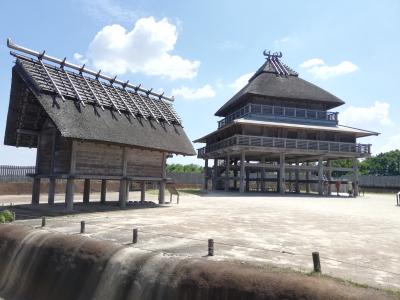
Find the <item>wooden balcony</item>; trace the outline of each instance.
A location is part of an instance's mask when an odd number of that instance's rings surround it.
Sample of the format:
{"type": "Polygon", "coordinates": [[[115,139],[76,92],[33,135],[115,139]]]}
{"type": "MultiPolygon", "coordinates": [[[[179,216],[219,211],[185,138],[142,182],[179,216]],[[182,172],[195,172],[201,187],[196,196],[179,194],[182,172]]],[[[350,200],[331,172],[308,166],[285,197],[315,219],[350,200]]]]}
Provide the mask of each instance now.
{"type": "Polygon", "coordinates": [[[371,152],[371,144],[363,144],[339,142],[321,141],[314,140],[292,139],[257,136],[241,135],[234,135],[234,136],[213,144],[208,145],[205,147],[198,149],[198,158],[206,158],[223,149],[230,147],[238,147],[238,149],[244,147],[253,147],[257,150],[266,151],[274,150],[279,153],[283,148],[287,151],[303,153],[320,153],[322,152],[335,154],[359,154],[355,156],[364,157],[369,156],[371,152]]]}
{"type": "Polygon", "coordinates": [[[256,104],[247,104],[238,110],[218,122],[218,128],[221,128],[231,123],[236,119],[246,117],[264,118],[282,121],[293,119],[301,121],[308,123],[319,124],[338,124],[338,113],[319,110],[286,107],[266,105],[256,104]]]}

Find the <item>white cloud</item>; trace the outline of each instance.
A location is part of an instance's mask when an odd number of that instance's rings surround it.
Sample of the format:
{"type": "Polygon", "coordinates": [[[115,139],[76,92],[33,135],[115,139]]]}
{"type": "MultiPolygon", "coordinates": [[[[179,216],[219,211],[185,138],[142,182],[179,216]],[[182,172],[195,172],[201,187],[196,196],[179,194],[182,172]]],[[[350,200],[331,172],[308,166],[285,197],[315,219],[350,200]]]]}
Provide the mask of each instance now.
{"type": "Polygon", "coordinates": [[[173,89],[172,94],[176,97],[181,97],[185,99],[192,100],[203,99],[208,98],[212,98],[216,95],[215,91],[211,85],[207,84],[202,87],[197,89],[193,89],[185,86],[183,86],[179,88],[173,89]]]}
{"type": "Polygon", "coordinates": [[[339,114],[339,118],[340,122],[347,125],[351,125],[356,126],[365,124],[374,125],[389,125],[393,124],[393,123],[389,116],[390,108],[390,103],[377,101],[371,106],[367,107],[359,107],[351,106],[339,114]]]}
{"type": "Polygon", "coordinates": [[[389,141],[378,148],[378,151],[373,151],[377,154],[387,152],[393,150],[395,150],[400,149],[400,134],[398,134],[390,137],[389,141]]]}
{"type": "Polygon", "coordinates": [[[230,84],[230,88],[231,86],[235,91],[236,92],[243,88],[248,82],[248,81],[252,76],[255,73],[245,73],[247,74],[242,75],[235,80],[235,81],[230,84]]]}
{"type": "Polygon", "coordinates": [[[81,64],[86,64],[88,61],[88,59],[85,59],[83,55],[79,53],[74,53],[73,55],[74,59],[80,63],[81,64]]]}
{"type": "Polygon", "coordinates": [[[330,66],[325,63],[322,59],[318,58],[312,58],[302,63],[299,67],[305,68],[309,72],[315,77],[321,79],[327,79],[329,78],[347,74],[354,72],[358,69],[358,66],[353,63],[349,61],[343,61],[336,65],[330,66]]]}
{"type": "Polygon", "coordinates": [[[117,21],[129,22],[132,23],[136,19],[137,19],[139,14],[138,11],[129,9],[125,7],[120,6],[112,0],[82,0],[85,9],[88,15],[102,21],[110,23],[110,22],[117,21]]]}
{"type": "Polygon", "coordinates": [[[128,31],[122,26],[117,24],[106,26],[98,32],[89,46],[87,53],[87,58],[95,67],[112,74],[122,74],[129,71],[133,73],[139,72],[148,75],[162,76],[173,80],[181,78],[194,78],[200,65],[199,61],[191,61],[180,56],[171,54],[174,49],[178,36],[176,26],[164,18],[159,21],[157,21],[152,17],[138,19],[132,30],[128,31]]]}

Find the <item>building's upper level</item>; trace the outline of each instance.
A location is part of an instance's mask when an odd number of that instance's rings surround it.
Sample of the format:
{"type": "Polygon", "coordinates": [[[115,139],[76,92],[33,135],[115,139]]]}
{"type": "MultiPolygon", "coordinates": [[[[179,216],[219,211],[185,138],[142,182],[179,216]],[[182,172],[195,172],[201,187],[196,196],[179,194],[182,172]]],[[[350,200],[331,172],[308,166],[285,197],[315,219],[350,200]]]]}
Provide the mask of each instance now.
{"type": "MultiPolygon", "coordinates": [[[[328,110],[344,104],[343,101],[330,93],[307,81],[300,78],[297,73],[280,61],[282,54],[278,53],[271,54],[264,52],[266,57],[266,61],[249,80],[247,84],[218,110],[214,115],[222,117],[229,117],[250,103],[264,105],[266,111],[271,111],[270,106],[281,107],[277,109],[290,108],[288,114],[296,113],[296,117],[301,119],[304,114],[306,119],[311,119],[307,116],[318,115],[322,117],[316,119],[325,119],[326,114],[329,114],[328,121],[332,121],[331,117],[331,113],[327,113],[328,110]]],[[[264,115],[279,115],[281,113],[270,113],[268,112],[264,115]]],[[[262,110],[262,116],[265,110],[262,110]]]]}

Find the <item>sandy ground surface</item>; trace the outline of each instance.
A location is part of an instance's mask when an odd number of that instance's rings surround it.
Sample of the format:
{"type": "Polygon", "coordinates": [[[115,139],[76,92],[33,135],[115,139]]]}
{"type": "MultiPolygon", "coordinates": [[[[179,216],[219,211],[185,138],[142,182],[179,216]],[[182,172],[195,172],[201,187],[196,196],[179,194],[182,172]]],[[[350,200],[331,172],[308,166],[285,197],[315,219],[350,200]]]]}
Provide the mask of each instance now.
{"type": "MultiPolygon", "coordinates": [[[[367,194],[363,197],[356,198],[338,197],[322,198],[315,196],[300,196],[252,195],[241,196],[233,193],[210,193],[203,196],[185,194],[181,195],[180,203],[153,208],[119,210],[110,203],[110,211],[106,211],[48,218],[46,229],[71,234],[79,234],[81,219],[86,221],[86,235],[93,238],[109,240],[129,245],[132,240],[132,228],[139,228],[139,243],[131,246],[151,251],[159,251],[174,255],[190,256],[197,257],[207,255],[207,239],[212,238],[215,242],[215,260],[226,260],[245,261],[255,265],[270,264],[282,267],[288,267],[307,272],[312,270],[312,252],[317,251],[321,254],[322,273],[374,286],[400,290],[400,207],[395,206],[395,195],[367,194]]],[[[26,203],[30,200],[29,196],[0,196],[0,203],[26,203]]],[[[16,220],[17,223],[40,227],[40,219],[16,220]]],[[[139,193],[131,192],[130,200],[139,200],[139,193]]],[[[117,193],[108,193],[109,199],[118,199],[117,193]]],[[[148,194],[147,200],[156,200],[156,195],[148,194]]],[[[99,195],[93,193],[91,200],[98,201],[99,195]]],[[[56,201],[61,202],[64,195],[57,195],[56,201]]],[[[19,211],[29,214],[31,207],[19,211]]],[[[95,209],[103,206],[93,203],[91,207],[95,209]]],[[[81,201],[81,195],[77,195],[76,202],[81,201]]],[[[78,209],[84,205],[78,204],[78,209]]]]}

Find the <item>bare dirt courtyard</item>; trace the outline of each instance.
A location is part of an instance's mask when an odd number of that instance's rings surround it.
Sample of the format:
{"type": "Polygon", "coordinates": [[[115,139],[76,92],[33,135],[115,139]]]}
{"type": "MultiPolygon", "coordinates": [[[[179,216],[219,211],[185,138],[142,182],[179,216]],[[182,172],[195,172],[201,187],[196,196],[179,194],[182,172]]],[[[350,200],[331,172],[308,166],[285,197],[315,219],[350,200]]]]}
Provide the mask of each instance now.
{"type": "MultiPolygon", "coordinates": [[[[240,195],[234,193],[210,193],[206,195],[181,194],[180,203],[145,209],[114,210],[48,218],[45,229],[40,229],[40,218],[15,221],[20,224],[38,227],[38,230],[52,230],[69,234],[79,234],[80,220],[86,220],[86,236],[128,244],[132,241],[132,228],[139,228],[139,242],[131,247],[163,252],[165,255],[193,256],[193,258],[207,255],[207,241],[211,237],[215,242],[215,260],[235,260],[260,265],[272,265],[288,267],[307,272],[312,271],[312,251],[318,251],[321,254],[322,273],[381,288],[383,287],[400,291],[400,207],[397,208],[394,195],[366,194],[363,198],[329,197],[328,199],[315,196],[240,195]]],[[[21,203],[29,201],[29,196],[0,196],[0,203],[21,203]]],[[[134,192],[129,195],[131,200],[139,200],[139,193],[134,192]]],[[[108,193],[109,199],[117,199],[117,193],[108,193]]],[[[98,201],[99,194],[92,194],[91,201],[98,201]]],[[[147,200],[156,199],[154,194],[149,194],[147,200]]],[[[58,201],[62,201],[62,195],[57,196],[58,201]]]]}

